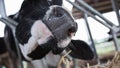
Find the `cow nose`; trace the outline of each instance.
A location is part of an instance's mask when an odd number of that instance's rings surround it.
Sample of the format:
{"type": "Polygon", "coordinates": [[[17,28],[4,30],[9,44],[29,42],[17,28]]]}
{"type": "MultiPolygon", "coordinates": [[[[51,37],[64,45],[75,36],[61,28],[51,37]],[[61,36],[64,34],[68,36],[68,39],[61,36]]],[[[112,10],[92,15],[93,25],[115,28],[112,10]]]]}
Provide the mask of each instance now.
{"type": "Polygon", "coordinates": [[[68,30],[68,35],[72,36],[71,35],[71,34],[75,34],[76,33],[78,28],[77,23],[74,24],[76,25],[71,26],[68,30]]]}
{"type": "Polygon", "coordinates": [[[76,32],[78,28],[77,23],[74,24],[76,25],[70,26],[72,27],[68,29],[68,32],[72,32],[70,33],[76,32]]]}

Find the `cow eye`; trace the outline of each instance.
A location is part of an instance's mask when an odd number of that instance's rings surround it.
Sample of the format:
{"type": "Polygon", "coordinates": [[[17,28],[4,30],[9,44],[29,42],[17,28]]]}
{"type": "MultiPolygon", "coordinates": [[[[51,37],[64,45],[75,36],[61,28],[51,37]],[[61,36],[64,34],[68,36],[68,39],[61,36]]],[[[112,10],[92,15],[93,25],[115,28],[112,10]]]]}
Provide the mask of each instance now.
{"type": "Polygon", "coordinates": [[[48,4],[51,5],[52,5],[52,0],[47,0],[48,4]]]}
{"type": "Polygon", "coordinates": [[[50,22],[51,18],[51,17],[49,17],[48,19],[50,22]]]}
{"type": "Polygon", "coordinates": [[[55,16],[57,17],[61,17],[63,15],[59,13],[56,13],[55,16]]]}

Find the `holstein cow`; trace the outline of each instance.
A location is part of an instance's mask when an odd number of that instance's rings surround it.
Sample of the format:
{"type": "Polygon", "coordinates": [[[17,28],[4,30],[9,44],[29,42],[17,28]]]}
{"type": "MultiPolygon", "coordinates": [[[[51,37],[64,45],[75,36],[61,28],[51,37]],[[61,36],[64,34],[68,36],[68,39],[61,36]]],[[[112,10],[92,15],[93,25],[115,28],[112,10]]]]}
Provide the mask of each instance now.
{"type": "MultiPolygon", "coordinates": [[[[77,30],[77,25],[73,17],[72,16],[65,8],[61,7],[62,5],[62,0],[24,0],[24,1],[19,12],[14,15],[11,15],[10,18],[11,18],[18,22],[18,26],[16,28],[16,37],[19,43],[19,45],[23,58],[24,58],[29,61],[41,59],[47,55],[50,51],[55,55],[60,54],[65,50],[72,50],[72,52],[70,54],[72,57],[82,59],[91,59],[93,58],[93,54],[89,46],[82,44],[84,45],[80,45],[81,41],[73,40],[71,42],[72,35],[73,37],[77,30]],[[76,43],[79,42],[79,44],[76,43]]],[[[5,37],[6,37],[10,40],[9,44],[12,45],[14,44],[14,39],[11,30],[8,26],[6,26],[5,31],[5,37]]]]}

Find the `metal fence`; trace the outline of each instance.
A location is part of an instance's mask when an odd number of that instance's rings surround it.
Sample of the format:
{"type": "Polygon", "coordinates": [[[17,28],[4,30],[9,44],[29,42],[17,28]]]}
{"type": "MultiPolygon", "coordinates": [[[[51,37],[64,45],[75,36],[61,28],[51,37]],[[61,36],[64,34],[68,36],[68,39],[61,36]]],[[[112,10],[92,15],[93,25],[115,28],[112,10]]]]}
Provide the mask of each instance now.
{"type": "MultiPolygon", "coordinates": [[[[0,0],[0,21],[1,21],[11,28],[12,30],[15,41],[17,52],[18,54],[18,58],[20,59],[18,59],[21,65],[21,68],[23,68],[23,65],[21,57],[20,52],[18,45],[18,41],[16,40],[15,33],[15,29],[17,25],[17,22],[16,22],[8,17],[6,14],[5,5],[4,0],[0,0]]],[[[8,46],[10,45],[6,43],[11,40],[8,40],[7,36],[5,39],[6,44],[5,42],[6,46],[10,47],[8,46]]]]}
{"type": "Polygon", "coordinates": [[[116,51],[120,51],[120,45],[118,43],[117,36],[117,32],[119,32],[120,30],[120,18],[119,9],[118,5],[117,0],[111,0],[112,4],[112,7],[115,12],[116,13],[119,24],[119,27],[114,24],[112,23],[114,22],[112,22],[107,19],[99,12],[92,7],[88,4],[82,0],[77,0],[78,4],[69,0],[65,0],[68,2],[74,6],[74,7],[80,11],[82,11],[84,13],[84,17],[88,31],[92,44],[92,47],[94,51],[94,55],[95,54],[98,61],[99,61],[99,60],[96,50],[93,38],[91,32],[87,18],[88,15],[103,25],[108,28],[112,31],[112,35],[114,43],[116,50],[116,51]],[[79,4],[82,6],[77,5],[79,4]],[[97,16],[100,18],[95,17],[97,16]]]}

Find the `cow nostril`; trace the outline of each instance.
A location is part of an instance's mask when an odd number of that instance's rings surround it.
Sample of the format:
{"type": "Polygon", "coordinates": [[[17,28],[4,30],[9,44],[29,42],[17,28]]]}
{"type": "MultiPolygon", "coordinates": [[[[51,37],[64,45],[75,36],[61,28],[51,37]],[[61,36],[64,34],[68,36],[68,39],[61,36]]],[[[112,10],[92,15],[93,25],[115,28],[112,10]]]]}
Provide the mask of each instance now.
{"type": "Polygon", "coordinates": [[[72,28],[68,29],[68,35],[70,36],[74,36],[76,31],[76,28],[74,27],[70,27],[72,28]]]}
{"type": "Polygon", "coordinates": [[[76,32],[77,30],[78,29],[74,26],[72,27],[69,29],[68,28],[68,32],[73,33],[71,32],[76,32]]]}
{"type": "Polygon", "coordinates": [[[76,22],[75,25],[73,25],[69,30],[68,28],[68,32],[73,33],[73,32],[77,32],[78,26],[76,22]]]}

